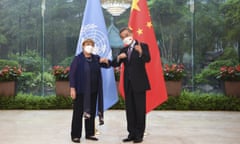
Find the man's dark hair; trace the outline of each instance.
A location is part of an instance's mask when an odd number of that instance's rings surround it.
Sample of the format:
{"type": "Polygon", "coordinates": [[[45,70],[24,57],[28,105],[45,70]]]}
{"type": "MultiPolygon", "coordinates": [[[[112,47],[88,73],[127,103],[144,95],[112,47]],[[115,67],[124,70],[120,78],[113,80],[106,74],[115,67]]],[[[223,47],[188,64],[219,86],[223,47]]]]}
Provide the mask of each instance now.
{"type": "Polygon", "coordinates": [[[126,30],[131,33],[132,33],[132,30],[128,27],[124,27],[120,29],[119,34],[120,34],[124,31],[126,30]]]}

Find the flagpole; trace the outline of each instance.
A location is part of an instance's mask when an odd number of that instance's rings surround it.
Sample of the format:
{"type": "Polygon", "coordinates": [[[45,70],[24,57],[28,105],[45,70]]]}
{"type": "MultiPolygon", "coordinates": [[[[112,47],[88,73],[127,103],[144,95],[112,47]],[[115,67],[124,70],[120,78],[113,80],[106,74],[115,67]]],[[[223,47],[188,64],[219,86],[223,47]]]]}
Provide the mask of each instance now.
{"type": "Polygon", "coordinates": [[[192,91],[195,91],[195,82],[194,78],[195,74],[195,0],[190,0],[190,10],[192,14],[191,30],[192,31],[191,42],[192,46],[191,47],[191,53],[192,59],[191,63],[192,71],[192,91]]]}
{"type": "MultiPolygon", "coordinates": [[[[82,50],[81,44],[83,39],[89,38],[93,39],[95,43],[95,47],[97,50],[97,54],[102,57],[107,57],[105,58],[111,59],[112,58],[110,45],[108,39],[107,31],[103,13],[101,5],[100,0],[87,0],[85,8],[81,27],[80,31],[77,45],[76,52],[75,54],[78,55],[82,50]]],[[[109,68],[111,69],[101,69],[101,73],[103,82],[102,88],[103,86],[103,93],[104,97],[103,101],[104,105],[104,110],[108,109],[115,104],[118,100],[118,95],[115,82],[113,68],[109,68]]]]}
{"type": "Polygon", "coordinates": [[[41,61],[42,65],[41,80],[41,95],[43,96],[45,95],[44,88],[44,73],[45,69],[44,65],[45,49],[45,38],[44,40],[45,34],[45,29],[44,25],[45,21],[44,23],[45,17],[44,18],[45,8],[45,0],[42,0],[41,9],[42,19],[41,17],[42,25],[42,56],[41,61]]]}

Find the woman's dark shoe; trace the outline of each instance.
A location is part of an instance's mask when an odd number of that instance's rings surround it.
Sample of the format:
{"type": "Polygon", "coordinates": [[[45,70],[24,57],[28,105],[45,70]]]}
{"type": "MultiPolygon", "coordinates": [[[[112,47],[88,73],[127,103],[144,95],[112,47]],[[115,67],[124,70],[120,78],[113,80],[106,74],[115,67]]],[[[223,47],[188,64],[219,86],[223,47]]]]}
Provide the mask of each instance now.
{"type": "Polygon", "coordinates": [[[80,138],[72,138],[72,141],[75,143],[80,143],[80,138]]]}
{"type": "Polygon", "coordinates": [[[93,136],[86,136],[86,139],[95,141],[99,141],[97,140],[99,139],[93,136]]]}

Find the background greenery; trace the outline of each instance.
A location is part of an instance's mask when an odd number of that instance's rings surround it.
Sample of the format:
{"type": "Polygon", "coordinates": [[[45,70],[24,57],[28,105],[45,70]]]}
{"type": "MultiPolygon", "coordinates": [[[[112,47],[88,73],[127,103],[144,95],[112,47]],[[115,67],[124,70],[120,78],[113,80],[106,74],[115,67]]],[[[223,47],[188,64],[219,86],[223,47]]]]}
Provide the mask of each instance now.
{"type": "MultiPolygon", "coordinates": [[[[194,16],[190,11],[189,0],[147,0],[151,15],[156,36],[161,54],[162,61],[165,63],[184,63],[187,74],[183,82],[183,89],[191,89],[192,79],[191,37],[194,36],[195,40],[195,58],[196,88],[204,92],[221,92],[220,82],[215,79],[215,74],[219,67],[224,64],[233,65],[240,62],[240,43],[240,0],[195,0],[195,11],[194,16]],[[193,15],[195,22],[194,29],[196,34],[192,35],[192,29],[193,15]]],[[[41,87],[42,52],[42,29],[41,0],[19,0],[15,1],[5,0],[0,0],[0,67],[6,65],[21,65],[25,70],[22,79],[18,84],[18,92],[29,93],[36,95],[40,95],[41,87]]],[[[46,93],[50,95],[54,93],[54,78],[51,73],[52,66],[57,65],[68,66],[74,55],[83,16],[86,0],[46,0],[45,23],[45,49],[44,66],[45,70],[44,77],[44,87],[46,87],[46,93]]],[[[127,25],[130,12],[129,8],[122,16],[114,17],[114,23],[117,29],[127,25]]],[[[110,27],[110,14],[104,10],[104,15],[107,27],[110,27]]]]}
{"type": "MultiPolygon", "coordinates": [[[[20,56],[30,50],[34,50],[41,54],[41,1],[27,0],[10,1],[8,0],[1,0],[0,5],[0,36],[0,48],[1,52],[0,57],[5,58],[9,58],[9,53],[19,53],[20,56]]],[[[196,45],[196,49],[198,64],[204,58],[205,52],[214,50],[216,46],[222,43],[223,49],[227,45],[235,42],[239,42],[240,36],[239,28],[240,18],[239,14],[240,8],[240,4],[239,0],[195,0],[195,15],[196,45]]],[[[184,51],[190,53],[191,41],[191,25],[192,15],[189,9],[188,0],[148,0],[149,7],[153,21],[156,35],[161,49],[162,56],[166,61],[183,62],[184,51]]],[[[46,57],[51,64],[55,65],[67,57],[74,55],[74,53],[83,15],[86,0],[50,0],[46,2],[45,23],[46,57]]],[[[126,26],[129,17],[130,9],[122,15],[115,18],[116,27],[126,26]]],[[[104,10],[104,14],[107,25],[110,25],[109,13],[104,10]]]]}
{"type": "MultiPolygon", "coordinates": [[[[180,96],[176,97],[172,97],[170,96],[167,101],[155,109],[158,110],[217,110],[236,111],[240,111],[240,99],[235,97],[229,97],[218,94],[203,94],[199,92],[191,92],[183,91],[180,96]]],[[[71,109],[72,107],[72,101],[70,97],[53,96],[43,97],[19,93],[16,97],[0,97],[0,109],[56,109],[71,109]]],[[[118,102],[110,109],[125,109],[125,105],[124,101],[121,96],[118,102]]]]}

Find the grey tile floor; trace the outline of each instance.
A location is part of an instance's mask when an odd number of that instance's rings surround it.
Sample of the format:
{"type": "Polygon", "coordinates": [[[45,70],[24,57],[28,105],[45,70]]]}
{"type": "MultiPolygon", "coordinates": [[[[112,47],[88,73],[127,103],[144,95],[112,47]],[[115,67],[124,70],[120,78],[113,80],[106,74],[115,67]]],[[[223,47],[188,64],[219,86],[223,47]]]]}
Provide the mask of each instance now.
{"type": "MultiPolygon", "coordinates": [[[[240,144],[240,112],[210,111],[152,111],[147,116],[147,121],[146,134],[144,138],[143,144],[240,144]]],[[[37,110],[39,111],[31,110],[0,110],[0,144],[71,144],[70,133],[72,110],[37,110]]],[[[127,136],[125,111],[113,110],[105,111],[105,126],[97,126],[99,141],[95,142],[84,139],[84,132],[80,143],[87,144],[121,144],[122,139],[127,136]]]]}

